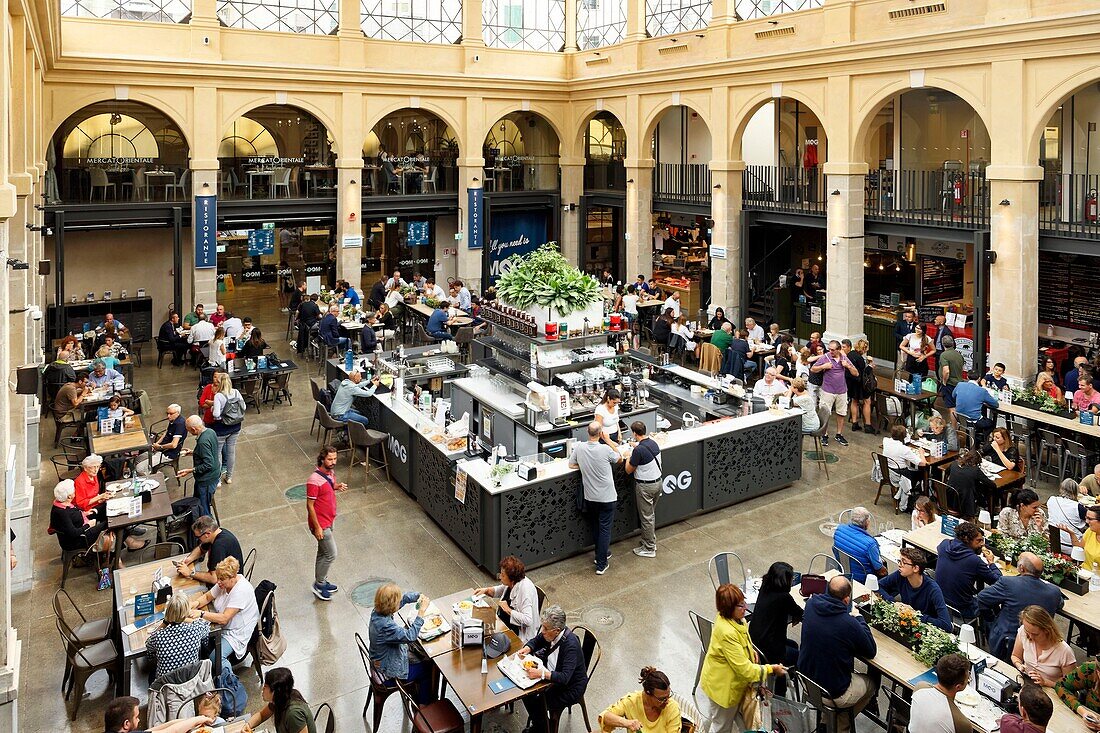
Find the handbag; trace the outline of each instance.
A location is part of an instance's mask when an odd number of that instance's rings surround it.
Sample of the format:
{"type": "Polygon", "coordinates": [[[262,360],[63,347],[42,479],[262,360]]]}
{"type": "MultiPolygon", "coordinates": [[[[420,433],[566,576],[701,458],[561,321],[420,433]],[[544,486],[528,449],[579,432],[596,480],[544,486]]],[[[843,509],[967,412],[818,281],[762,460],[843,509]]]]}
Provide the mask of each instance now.
{"type": "Polygon", "coordinates": [[[768,709],[771,724],[764,729],[773,733],[811,733],[816,729],[814,709],[808,705],[782,697],[775,696],[770,699],[768,709]]]}
{"type": "Polygon", "coordinates": [[[738,706],[738,711],[741,718],[744,731],[763,731],[763,711],[767,704],[765,688],[758,683],[753,683],[745,692],[738,706]]]}
{"type": "Polygon", "coordinates": [[[287,642],[281,631],[278,613],[275,606],[274,593],[269,593],[267,599],[270,605],[272,621],[270,634],[266,634],[262,630],[257,632],[257,647],[261,664],[267,666],[275,665],[287,648],[287,642]]]}
{"type": "Polygon", "coordinates": [[[827,582],[824,575],[816,574],[808,574],[804,573],[801,577],[800,586],[800,594],[803,598],[807,598],[815,594],[820,594],[825,592],[827,587],[827,582]]]}

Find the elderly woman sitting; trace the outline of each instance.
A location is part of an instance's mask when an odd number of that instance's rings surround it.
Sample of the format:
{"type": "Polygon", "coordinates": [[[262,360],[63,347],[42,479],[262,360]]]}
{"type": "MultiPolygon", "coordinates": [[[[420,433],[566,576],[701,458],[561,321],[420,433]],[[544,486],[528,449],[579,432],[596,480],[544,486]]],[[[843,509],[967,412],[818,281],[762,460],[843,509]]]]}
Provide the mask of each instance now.
{"type": "Polygon", "coordinates": [[[206,641],[210,633],[210,622],[204,619],[193,620],[189,618],[190,604],[188,597],[181,592],[170,597],[164,611],[164,625],[149,636],[146,643],[147,654],[155,663],[153,680],[199,661],[202,644],[206,641]]]}
{"type": "Polygon", "coordinates": [[[478,589],[474,592],[499,598],[498,615],[505,624],[522,639],[532,638],[538,631],[539,617],[539,607],[537,590],[534,584],[526,575],[524,563],[516,557],[511,555],[501,559],[498,577],[502,584],[478,589]]]}
{"type": "Polygon", "coordinates": [[[114,548],[114,536],[108,532],[106,518],[93,523],[89,515],[73,503],[76,491],[74,482],[70,480],[63,480],[56,485],[54,491],[55,499],[51,508],[50,527],[56,535],[61,549],[65,551],[82,550],[91,548],[100,553],[108,553],[114,548]]]}
{"type": "Polygon", "coordinates": [[[246,577],[239,572],[240,566],[237,558],[230,556],[222,560],[215,568],[216,584],[205,593],[193,597],[190,601],[192,619],[202,619],[222,626],[222,641],[213,654],[220,654],[223,664],[243,659],[247,653],[247,647],[260,616],[254,589],[246,577]]]}
{"type": "Polygon", "coordinates": [[[934,415],[929,420],[929,430],[918,430],[918,435],[923,438],[930,441],[943,443],[944,452],[958,451],[959,447],[958,438],[955,428],[951,425],[939,415],[934,415]]]}
{"type": "Polygon", "coordinates": [[[532,733],[546,733],[549,721],[560,716],[563,710],[581,700],[587,687],[588,678],[580,640],[566,625],[566,614],[559,605],[552,605],[542,611],[540,632],[516,653],[521,657],[532,654],[540,659],[546,669],[538,667],[527,669],[528,676],[534,679],[540,678],[551,683],[541,694],[524,696],[523,702],[531,719],[532,733]],[[556,659],[549,658],[556,649],[556,659]]]}
{"type": "Polygon", "coordinates": [[[1059,493],[1050,497],[1047,502],[1048,524],[1056,526],[1063,530],[1062,543],[1062,553],[1069,555],[1075,540],[1080,540],[1088,527],[1086,521],[1086,505],[1081,503],[1081,499],[1088,496],[1087,491],[1073,479],[1066,478],[1060,485],[1059,493]],[[1072,537],[1065,535],[1066,531],[1072,533],[1072,537]]]}
{"type": "Polygon", "coordinates": [[[370,639],[369,656],[376,670],[389,680],[403,680],[417,683],[417,699],[424,703],[431,700],[430,663],[422,661],[409,662],[409,645],[417,641],[420,631],[424,624],[430,601],[427,596],[414,592],[403,593],[396,583],[386,583],[377,590],[369,624],[369,635],[370,639]],[[395,616],[400,607],[415,602],[418,614],[408,627],[395,616]]]}

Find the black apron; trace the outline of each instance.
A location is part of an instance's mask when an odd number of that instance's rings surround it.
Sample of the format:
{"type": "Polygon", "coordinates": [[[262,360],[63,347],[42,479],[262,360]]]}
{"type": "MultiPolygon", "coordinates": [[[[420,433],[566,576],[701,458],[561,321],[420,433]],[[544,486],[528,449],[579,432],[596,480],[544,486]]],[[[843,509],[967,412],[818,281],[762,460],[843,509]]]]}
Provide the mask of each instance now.
{"type": "MultiPolygon", "coordinates": [[[[510,614],[506,613],[499,605],[497,611],[498,618],[511,630],[519,636],[520,631],[520,626],[512,622],[510,614]]],[[[511,593],[514,586],[506,588],[500,600],[506,602],[511,606],[511,593]]]]}

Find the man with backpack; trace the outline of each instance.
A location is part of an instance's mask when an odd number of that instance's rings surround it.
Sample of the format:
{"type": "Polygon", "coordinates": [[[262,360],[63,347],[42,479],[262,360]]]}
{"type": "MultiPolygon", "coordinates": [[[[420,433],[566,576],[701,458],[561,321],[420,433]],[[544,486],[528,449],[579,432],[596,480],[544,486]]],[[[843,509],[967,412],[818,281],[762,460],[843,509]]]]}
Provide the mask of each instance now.
{"type": "Polygon", "coordinates": [[[338,458],[337,449],[330,445],[324,445],[317,456],[316,468],[307,480],[306,487],[307,520],[310,531],[317,541],[317,551],[315,563],[315,581],[311,590],[317,598],[324,601],[330,601],[333,593],[339,590],[338,586],[328,581],[328,572],[337,555],[337,548],[333,532],[337,508],[335,491],[346,491],[348,487],[346,483],[335,481],[334,468],[338,458]]]}
{"type": "Polygon", "coordinates": [[[651,438],[647,437],[647,428],[643,421],[634,421],[630,426],[636,444],[625,466],[626,473],[634,475],[636,503],[642,532],[641,545],[633,549],[634,554],[643,557],[651,558],[656,556],[655,511],[656,504],[662,493],[662,471],[659,445],[651,438]]]}

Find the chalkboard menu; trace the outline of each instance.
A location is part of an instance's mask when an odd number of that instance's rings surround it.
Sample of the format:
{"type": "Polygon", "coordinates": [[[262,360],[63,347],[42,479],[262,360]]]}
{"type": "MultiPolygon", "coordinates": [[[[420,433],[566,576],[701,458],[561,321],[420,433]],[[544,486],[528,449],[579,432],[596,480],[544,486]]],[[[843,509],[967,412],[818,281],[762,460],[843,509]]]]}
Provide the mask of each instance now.
{"type": "Polygon", "coordinates": [[[1040,322],[1087,331],[1100,331],[1100,281],[1096,276],[1100,263],[1100,257],[1039,252],[1039,300],[1038,315],[1040,322]]]}
{"type": "Polygon", "coordinates": [[[964,291],[964,261],[956,259],[946,259],[921,256],[921,303],[962,300],[964,291]]]}
{"type": "Polygon", "coordinates": [[[937,316],[945,315],[946,309],[942,306],[930,306],[922,305],[917,308],[918,316],[918,320],[922,323],[932,323],[937,316]]]}

